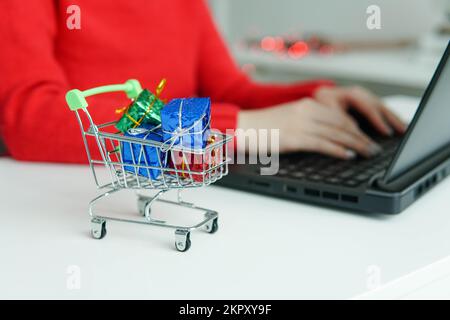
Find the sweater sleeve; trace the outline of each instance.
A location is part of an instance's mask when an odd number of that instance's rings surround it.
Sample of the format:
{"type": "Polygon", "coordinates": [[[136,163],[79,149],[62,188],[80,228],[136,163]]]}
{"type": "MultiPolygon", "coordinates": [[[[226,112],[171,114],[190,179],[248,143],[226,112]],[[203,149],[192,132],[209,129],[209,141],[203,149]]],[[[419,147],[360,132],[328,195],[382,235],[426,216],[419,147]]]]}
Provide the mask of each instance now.
{"type": "Polygon", "coordinates": [[[312,96],[315,90],[321,86],[326,85],[331,86],[334,82],[327,80],[318,80],[299,82],[286,85],[259,84],[252,81],[245,73],[240,70],[233,60],[213,21],[205,2],[200,0],[199,20],[202,32],[200,39],[198,71],[199,94],[206,96],[210,96],[213,102],[212,123],[216,125],[217,129],[223,130],[229,128],[235,128],[238,109],[246,109],[263,108],[306,97],[312,96]],[[224,103],[216,106],[217,102],[224,103]]]}
{"type": "Polygon", "coordinates": [[[0,88],[0,135],[3,139],[10,155],[20,160],[66,162],[86,162],[86,155],[78,124],[73,113],[67,107],[65,100],[65,94],[70,88],[66,75],[54,55],[54,41],[57,34],[54,0],[28,0],[25,6],[21,1],[0,1],[0,39],[2,39],[2,48],[0,52],[0,74],[3,79],[0,88]]]}

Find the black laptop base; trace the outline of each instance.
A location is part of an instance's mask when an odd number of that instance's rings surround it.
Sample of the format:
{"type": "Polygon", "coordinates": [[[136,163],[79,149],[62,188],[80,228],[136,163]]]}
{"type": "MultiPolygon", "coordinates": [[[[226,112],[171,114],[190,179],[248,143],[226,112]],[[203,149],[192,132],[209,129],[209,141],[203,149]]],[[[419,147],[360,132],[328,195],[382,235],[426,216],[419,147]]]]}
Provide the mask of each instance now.
{"type": "Polygon", "coordinates": [[[381,180],[385,172],[403,139],[402,135],[388,138],[377,136],[372,137],[383,148],[383,152],[375,158],[367,159],[360,157],[354,160],[341,160],[317,154],[299,153],[280,156],[279,171],[274,175],[260,175],[260,165],[230,165],[228,175],[216,183],[221,186],[299,201],[356,211],[389,214],[398,214],[450,174],[450,145],[418,164],[395,183],[384,185],[381,180]]]}
{"type": "Polygon", "coordinates": [[[450,79],[450,67],[447,63],[450,56],[450,42],[449,42],[404,137],[383,138],[379,136],[367,119],[350,106],[349,113],[358,123],[361,129],[383,146],[383,152],[378,156],[370,160],[361,158],[349,161],[338,160],[318,155],[304,154],[284,156],[280,163],[280,170],[276,176],[260,176],[259,167],[252,165],[239,165],[230,167],[230,175],[219,182],[224,186],[313,203],[363,211],[391,214],[399,213],[447,176],[450,172],[450,127],[448,126],[450,93],[448,86],[450,79]]]}
{"type": "Polygon", "coordinates": [[[362,184],[357,187],[348,187],[303,180],[294,179],[286,177],[262,176],[254,173],[260,168],[256,165],[230,165],[230,174],[215,184],[234,189],[248,191],[286,199],[334,207],[354,211],[388,214],[396,214],[402,211],[450,174],[450,159],[448,159],[411,184],[398,191],[386,191],[379,188],[376,183],[376,175],[366,184],[362,184]]]}

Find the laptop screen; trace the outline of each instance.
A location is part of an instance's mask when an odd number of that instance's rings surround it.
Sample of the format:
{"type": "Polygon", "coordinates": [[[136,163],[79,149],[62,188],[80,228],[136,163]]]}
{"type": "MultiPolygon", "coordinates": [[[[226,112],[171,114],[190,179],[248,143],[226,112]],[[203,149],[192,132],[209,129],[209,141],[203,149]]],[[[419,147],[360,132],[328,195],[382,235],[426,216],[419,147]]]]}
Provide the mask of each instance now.
{"type": "Polygon", "coordinates": [[[391,182],[432,154],[440,150],[444,147],[450,145],[450,63],[447,63],[450,52],[450,41],[432,79],[423,96],[420,105],[396,155],[385,175],[384,180],[387,184],[391,182]]]}

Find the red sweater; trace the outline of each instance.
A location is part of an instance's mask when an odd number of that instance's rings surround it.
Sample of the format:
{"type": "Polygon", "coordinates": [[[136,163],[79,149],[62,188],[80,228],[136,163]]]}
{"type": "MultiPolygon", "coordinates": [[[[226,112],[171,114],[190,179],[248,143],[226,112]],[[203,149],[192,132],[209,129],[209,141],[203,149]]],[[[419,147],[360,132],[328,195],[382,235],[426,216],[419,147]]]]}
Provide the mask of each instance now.
{"type": "MultiPolygon", "coordinates": [[[[121,83],[130,78],[138,78],[143,86],[153,90],[161,78],[166,77],[168,81],[163,97],[167,98],[196,96],[209,96],[212,101],[212,126],[222,130],[235,127],[238,109],[260,108],[311,95],[318,86],[327,82],[315,81],[282,86],[254,84],[234,63],[214,25],[205,3],[199,0],[35,0],[0,0],[0,38],[2,42],[0,53],[0,134],[10,154],[16,159],[37,161],[86,162],[86,156],[77,121],[65,102],[65,93],[74,87],[82,90],[105,84],[121,83]],[[68,5],[77,4],[81,10],[81,30],[69,30],[66,25],[68,5]]],[[[110,94],[89,98],[89,110],[98,124],[116,119],[115,108],[126,105],[126,99],[123,94],[110,94]]]]}

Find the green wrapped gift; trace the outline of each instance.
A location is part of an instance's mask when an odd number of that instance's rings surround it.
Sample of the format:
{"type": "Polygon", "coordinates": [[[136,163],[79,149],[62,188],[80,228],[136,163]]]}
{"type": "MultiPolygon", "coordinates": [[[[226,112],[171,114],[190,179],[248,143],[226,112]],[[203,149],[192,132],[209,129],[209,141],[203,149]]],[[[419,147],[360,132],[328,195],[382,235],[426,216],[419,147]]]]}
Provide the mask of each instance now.
{"type": "Polygon", "coordinates": [[[157,96],[153,95],[148,89],[144,89],[134,101],[127,107],[122,109],[116,110],[116,112],[123,114],[119,121],[115,125],[118,130],[124,133],[130,128],[134,128],[142,124],[146,124],[159,125],[161,122],[161,110],[165,104],[157,96]]]}

